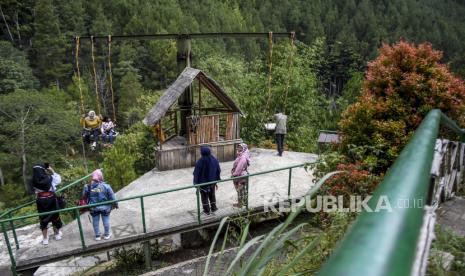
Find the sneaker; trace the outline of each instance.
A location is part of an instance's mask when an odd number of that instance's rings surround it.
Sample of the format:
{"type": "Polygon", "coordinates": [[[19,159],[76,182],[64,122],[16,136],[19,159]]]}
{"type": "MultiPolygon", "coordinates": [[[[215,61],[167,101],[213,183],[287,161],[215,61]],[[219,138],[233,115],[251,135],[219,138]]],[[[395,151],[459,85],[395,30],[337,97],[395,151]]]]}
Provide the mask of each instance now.
{"type": "Polygon", "coordinates": [[[59,232],[55,234],[54,239],[58,241],[61,240],[62,240],[62,232],[61,231],[57,231],[59,232]]]}
{"type": "Polygon", "coordinates": [[[107,240],[111,238],[112,236],[111,232],[110,234],[104,235],[103,238],[105,240],[107,240]]]}
{"type": "Polygon", "coordinates": [[[211,211],[213,212],[215,212],[219,209],[217,208],[212,208],[211,211]]]}
{"type": "Polygon", "coordinates": [[[210,216],[211,214],[212,213],[208,212],[203,211],[203,214],[207,216],[210,216]]]}
{"type": "Polygon", "coordinates": [[[49,239],[47,238],[45,239],[43,239],[42,242],[43,245],[48,245],[49,243],[49,239]]]}
{"type": "Polygon", "coordinates": [[[95,239],[95,241],[101,241],[101,237],[100,236],[96,236],[95,239]]]}

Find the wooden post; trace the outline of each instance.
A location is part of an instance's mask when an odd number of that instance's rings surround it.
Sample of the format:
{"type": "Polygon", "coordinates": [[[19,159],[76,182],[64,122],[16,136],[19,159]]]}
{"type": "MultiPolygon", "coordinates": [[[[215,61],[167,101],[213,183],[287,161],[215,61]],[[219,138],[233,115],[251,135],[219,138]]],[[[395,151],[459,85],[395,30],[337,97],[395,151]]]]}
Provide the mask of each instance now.
{"type": "MultiPolygon", "coordinates": [[[[185,35],[181,35],[177,40],[177,64],[179,75],[186,67],[190,67],[191,61],[191,40],[189,36],[185,35]]],[[[180,135],[183,136],[187,133],[187,117],[191,116],[192,102],[192,87],[190,86],[185,89],[184,93],[180,96],[178,100],[178,104],[181,109],[181,124],[180,135]]]]}
{"type": "Polygon", "coordinates": [[[199,80],[199,92],[198,90],[199,95],[198,99],[199,111],[199,115],[201,115],[201,83],[199,78],[198,82],[199,80]]]}
{"type": "Polygon", "coordinates": [[[162,140],[161,142],[162,138],[161,140],[162,136],[162,130],[161,132],[162,128],[161,130],[162,125],[161,122],[161,118],[160,121],[158,123],[158,137],[160,150],[162,150],[162,140]]]}

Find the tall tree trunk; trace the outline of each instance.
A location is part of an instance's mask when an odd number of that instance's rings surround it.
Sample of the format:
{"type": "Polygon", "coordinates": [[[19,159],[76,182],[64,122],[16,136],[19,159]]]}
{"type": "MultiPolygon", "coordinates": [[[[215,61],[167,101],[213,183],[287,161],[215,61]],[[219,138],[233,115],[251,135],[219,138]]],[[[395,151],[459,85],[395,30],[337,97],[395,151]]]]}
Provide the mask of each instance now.
{"type": "Polygon", "coordinates": [[[8,33],[12,43],[13,41],[14,43],[14,40],[10,30],[9,26],[7,22],[1,6],[0,4],[0,12],[2,16],[4,22],[8,33]]]}
{"type": "Polygon", "coordinates": [[[16,16],[16,21],[15,19],[17,33],[18,37],[19,45],[23,46],[22,45],[21,40],[20,28],[19,23],[19,19],[18,12],[17,10],[15,14],[16,16]]]}
{"type": "Polygon", "coordinates": [[[3,186],[5,184],[4,179],[2,168],[0,166],[0,186],[3,186]]]}
{"type": "Polygon", "coordinates": [[[20,143],[21,141],[21,152],[22,172],[23,184],[24,186],[26,191],[30,190],[29,189],[27,181],[27,175],[26,177],[27,169],[27,162],[25,144],[25,130],[24,119],[21,124],[20,143]]]}

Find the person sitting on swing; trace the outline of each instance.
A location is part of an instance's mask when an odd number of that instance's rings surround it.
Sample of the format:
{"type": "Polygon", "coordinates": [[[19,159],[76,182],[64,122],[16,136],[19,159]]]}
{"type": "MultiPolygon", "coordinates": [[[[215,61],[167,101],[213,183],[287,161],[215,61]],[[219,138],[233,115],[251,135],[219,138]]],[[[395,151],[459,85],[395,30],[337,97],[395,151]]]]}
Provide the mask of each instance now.
{"type": "Polygon", "coordinates": [[[103,146],[106,147],[110,147],[112,146],[117,133],[114,129],[115,125],[109,117],[105,116],[103,119],[102,125],[101,127],[102,139],[104,143],[103,146]]]}
{"type": "Polygon", "coordinates": [[[91,149],[93,150],[97,147],[98,137],[100,133],[101,121],[100,117],[95,114],[95,111],[91,110],[86,117],[84,114],[80,121],[82,126],[83,126],[83,137],[85,142],[89,144],[91,144],[91,149]]]}

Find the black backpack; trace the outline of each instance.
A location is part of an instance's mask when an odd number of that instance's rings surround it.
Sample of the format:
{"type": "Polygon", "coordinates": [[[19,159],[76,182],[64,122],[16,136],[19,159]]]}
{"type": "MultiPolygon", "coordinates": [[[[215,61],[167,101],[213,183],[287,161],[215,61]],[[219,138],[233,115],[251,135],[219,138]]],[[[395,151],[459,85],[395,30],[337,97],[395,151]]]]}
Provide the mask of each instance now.
{"type": "Polygon", "coordinates": [[[52,180],[52,176],[47,174],[46,169],[39,165],[37,165],[33,167],[33,174],[31,184],[32,182],[32,187],[42,191],[49,191],[51,187],[52,180]]]}

